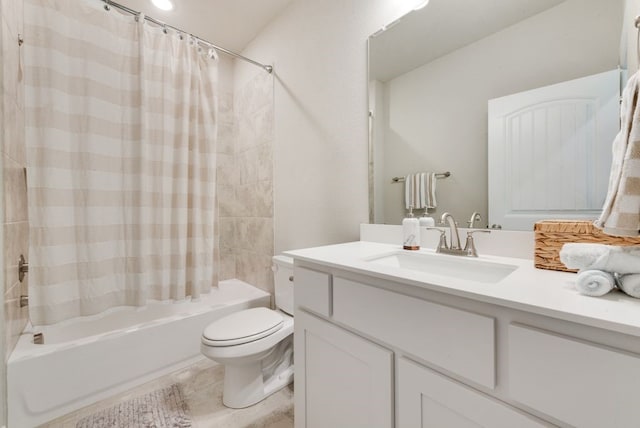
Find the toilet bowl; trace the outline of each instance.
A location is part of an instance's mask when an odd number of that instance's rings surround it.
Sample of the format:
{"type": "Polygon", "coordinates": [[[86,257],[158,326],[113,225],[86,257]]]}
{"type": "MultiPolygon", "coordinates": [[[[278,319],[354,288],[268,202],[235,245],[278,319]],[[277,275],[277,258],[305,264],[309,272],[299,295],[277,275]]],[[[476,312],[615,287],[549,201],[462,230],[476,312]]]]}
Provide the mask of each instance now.
{"type": "Polygon", "coordinates": [[[203,332],[201,342],[201,352],[207,357],[225,366],[223,397],[224,406],[235,408],[244,408],[259,402],[293,381],[293,262],[291,258],[276,255],[273,259],[276,296],[275,295],[276,310],[265,308],[255,308],[243,310],[224,317],[208,325],[203,332]]]}

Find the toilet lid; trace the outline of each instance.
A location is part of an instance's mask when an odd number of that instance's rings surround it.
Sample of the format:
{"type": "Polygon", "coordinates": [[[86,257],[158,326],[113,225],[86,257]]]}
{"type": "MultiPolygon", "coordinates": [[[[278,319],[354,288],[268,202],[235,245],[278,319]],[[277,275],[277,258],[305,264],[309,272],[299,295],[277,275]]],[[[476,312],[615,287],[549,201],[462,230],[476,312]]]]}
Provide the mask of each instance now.
{"type": "Polygon", "coordinates": [[[251,342],[267,336],[277,331],[282,327],[284,320],[282,316],[277,312],[270,309],[261,307],[244,310],[226,316],[208,325],[203,332],[203,343],[212,346],[231,346],[251,342]]]}

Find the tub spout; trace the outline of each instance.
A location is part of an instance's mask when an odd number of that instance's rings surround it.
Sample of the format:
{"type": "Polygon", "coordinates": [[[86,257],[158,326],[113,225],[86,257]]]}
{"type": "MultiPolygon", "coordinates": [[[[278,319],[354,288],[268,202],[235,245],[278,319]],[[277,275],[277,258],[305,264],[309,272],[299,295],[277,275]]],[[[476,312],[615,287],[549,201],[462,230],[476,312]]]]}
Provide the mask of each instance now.
{"type": "Polygon", "coordinates": [[[40,333],[34,333],[33,338],[33,343],[36,344],[44,344],[44,338],[43,333],[39,332],[40,333]]]}

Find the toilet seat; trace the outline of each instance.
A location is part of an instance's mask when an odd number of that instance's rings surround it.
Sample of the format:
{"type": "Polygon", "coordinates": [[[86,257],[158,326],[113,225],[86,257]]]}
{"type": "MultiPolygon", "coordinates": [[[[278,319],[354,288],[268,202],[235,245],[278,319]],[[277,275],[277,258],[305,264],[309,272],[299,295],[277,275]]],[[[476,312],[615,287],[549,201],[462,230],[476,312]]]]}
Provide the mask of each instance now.
{"type": "Polygon", "coordinates": [[[215,321],[205,328],[202,337],[202,344],[214,347],[224,347],[245,344],[268,336],[276,332],[282,328],[284,320],[281,314],[270,309],[261,307],[239,311],[215,321]]]}

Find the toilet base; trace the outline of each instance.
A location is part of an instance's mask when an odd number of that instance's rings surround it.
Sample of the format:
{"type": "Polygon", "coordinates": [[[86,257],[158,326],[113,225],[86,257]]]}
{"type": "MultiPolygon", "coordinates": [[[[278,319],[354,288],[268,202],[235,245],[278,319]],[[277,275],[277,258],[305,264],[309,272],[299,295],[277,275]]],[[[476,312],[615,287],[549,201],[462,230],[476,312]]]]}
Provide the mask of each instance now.
{"type": "Polygon", "coordinates": [[[246,370],[242,367],[234,367],[226,366],[223,396],[223,404],[227,407],[237,409],[249,407],[263,400],[292,382],[294,377],[293,366],[291,366],[281,374],[274,376],[267,382],[263,382],[261,373],[254,377],[249,378],[246,370]]]}
{"type": "Polygon", "coordinates": [[[228,407],[237,409],[249,407],[261,401],[284,387],[293,381],[294,368],[293,363],[293,336],[290,335],[271,350],[269,354],[262,359],[245,364],[225,364],[225,372],[223,396],[223,404],[228,407]]]}

